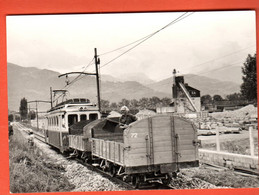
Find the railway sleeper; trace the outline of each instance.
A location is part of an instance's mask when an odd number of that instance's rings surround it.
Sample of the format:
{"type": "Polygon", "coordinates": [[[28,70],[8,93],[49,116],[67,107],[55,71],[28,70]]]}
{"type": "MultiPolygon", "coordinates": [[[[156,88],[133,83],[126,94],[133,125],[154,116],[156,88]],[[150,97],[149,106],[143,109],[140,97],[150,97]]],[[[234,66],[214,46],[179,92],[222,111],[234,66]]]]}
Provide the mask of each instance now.
{"type": "Polygon", "coordinates": [[[171,183],[173,176],[177,173],[168,173],[164,174],[154,173],[150,173],[148,174],[139,174],[125,175],[123,179],[124,181],[132,183],[133,187],[136,188],[141,188],[151,184],[158,183],[162,183],[162,184],[167,186],[168,185],[171,183]]]}
{"type": "Polygon", "coordinates": [[[149,173],[142,173],[126,174],[125,169],[124,167],[117,164],[109,161],[105,159],[101,159],[97,157],[92,156],[91,161],[92,159],[92,166],[96,167],[110,175],[111,177],[115,177],[119,178],[125,182],[131,184],[135,189],[145,187],[151,184],[157,183],[161,183],[164,185],[169,185],[172,180],[172,178],[177,176],[177,172],[163,173],[159,172],[161,171],[149,173]]]}

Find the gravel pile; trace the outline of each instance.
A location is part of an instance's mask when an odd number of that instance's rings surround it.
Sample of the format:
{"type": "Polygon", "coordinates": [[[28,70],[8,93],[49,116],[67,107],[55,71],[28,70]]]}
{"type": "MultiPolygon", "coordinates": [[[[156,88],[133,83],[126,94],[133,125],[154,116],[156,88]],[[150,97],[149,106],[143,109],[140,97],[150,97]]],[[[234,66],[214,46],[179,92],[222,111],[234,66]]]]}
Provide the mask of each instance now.
{"type": "Polygon", "coordinates": [[[187,176],[188,172],[189,171],[185,170],[185,173],[179,173],[177,178],[175,179],[171,182],[171,186],[172,186],[176,189],[211,189],[220,188],[224,188],[226,187],[216,186],[212,184],[197,178],[192,178],[189,176],[187,176]]]}
{"type": "Polygon", "coordinates": [[[65,175],[76,187],[77,188],[72,191],[114,191],[127,190],[125,189],[124,189],[118,185],[113,183],[109,180],[108,179],[103,177],[97,173],[88,169],[84,166],[75,162],[66,167],[66,171],[65,175]]]}
{"type": "Polygon", "coordinates": [[[247,119],[254,115],[257,115],[257,107],[256,107],[252,105],[248,105],[240,109],[232,111],[218,112],[211,113],[211,116],[214,118],[218,119],[229,118],[233,120],[242,120],[247,119]]]}

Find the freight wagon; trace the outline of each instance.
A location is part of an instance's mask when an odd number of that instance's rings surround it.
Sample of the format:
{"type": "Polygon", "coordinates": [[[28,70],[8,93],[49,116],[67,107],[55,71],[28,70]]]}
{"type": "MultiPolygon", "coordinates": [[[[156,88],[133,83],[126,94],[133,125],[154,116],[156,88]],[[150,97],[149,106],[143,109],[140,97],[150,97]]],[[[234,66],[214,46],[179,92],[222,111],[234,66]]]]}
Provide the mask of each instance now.
{"type": "Polygon", "coordinates": [[[160,180],[164,183],[169,183],[172,178],[181,168],[194,167],[199,166],[198,155],[198,148],[199,142],[197,138],[197,130],[193,123],[186,119],[177,116],[161,115],[158,115],[139,120],[131,124],[125,130],[119,127],[118,118],[108,119],[100,119],[92,122],[83,127],[83,134],[79,135],[69,135],[69,147],[75,151],[75,154],[79,154],[94,165],[98,166],[104,170],[108,171],[114,176],[120,176],[131,181],[137,187],[140,183],[144,183],[149,181],[160,180]]]}

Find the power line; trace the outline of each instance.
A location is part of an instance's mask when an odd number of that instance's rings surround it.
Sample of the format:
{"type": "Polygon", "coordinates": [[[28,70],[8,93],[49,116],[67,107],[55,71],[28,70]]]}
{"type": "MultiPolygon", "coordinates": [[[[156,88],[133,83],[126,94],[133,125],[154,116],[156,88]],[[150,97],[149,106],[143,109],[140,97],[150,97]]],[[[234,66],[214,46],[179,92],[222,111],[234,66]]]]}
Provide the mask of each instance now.
{"type": "MultiPolygon", "coordinates": [[[[200,63],[202,64],[195,65],[192,67],[198,67],[207,63],[217,60],[227,57],[240,52],[241,51],[242,51],[255,46],[256,45],[253,45],[249,46],[245,48],[238,50],[232,53],[230,53],[226,55],[216,58],[212,60],[210,60],[206,62],[200,63]]],[[[239,63],[244,62],[242,61],[235,63],[231,65],[229,65],[215,69],[211,70],[207,72],[202,72],[196,74],[203,74],[213,71],[224,68],[226,67],[235,65],[239,63]]],[[[170,84],[168,83],[164,84],[160,85],[162,86],[163,85],[170,84]]],[[[159,84],[158,86],[160,86],[159,84]]]]}
{"type": "MultiPolygon", "coordinates": [[[[139,42],[137,41],[141,41],[135,45],[124,52],[111,60],[106,63],[99,68],[102,68],[106,66],[120,57],[130,51],[135,48],[139,45],[155,35],[156,34],[163,30],[169,26],[174,24],[191,15],[195,13],[193,12],[188,15],[184,17],[182,17],[188,13],[189,12],[187,12],[183,14],[174,20],[172,21],[168,24],[151,34],[145,37],[127,45],[119,48],[112,51],[111,52],[115,51],[117,51],[117,50],[133,44],[134,43],[139,42]]],[[[110,52],[106,52],[106,53],[110,53],[110,52]]]]}
{"type": "MultiPolygon", "coordinates": [[[[133,42],[130,43],[115,49],[104,53],[99,55],[100,56],[108,54],[119,50],[129,46],[142,40],[151,37],[149,36],[153,36],[154,33],[157,33],[157,31],[156,31],[152,33],[133,42]]],[[[176,19],[172,21],[165,26],[159,30],[159,31],[165,28],[170,25],[176,20],[182,17],[188,13],[187,11],[186,13],[185,13],[176,19]]]]}
{"type": "MultiPolygon", "coordinates": [[[[241,62],[236,62],[232,64],[217,68],[213,69],[212,70],[199,73],[199,75],[194,75],[190,77],[188,77],[188,79],[196,77],[200,75],[201,75],[211,72],[218,70],[227,68],[228,67],[235,66],[235,65],[240,63],[244,61],[239,61],[241,62]]],[[[155,85],[156,87],[161,86],[167,85],[173,82],[171,81],[164,83],[156,85],[155,85]]],[[[128,89],[124,89],[127,90],[134,89],[132,88],[126,88],[128,89]]],[[[137,91],[136,91],[134,92],[130,93],[133,94],[137,93],[137,91]]],[[[143,86],[138,86],[141,87],[143,86]]]]}
{"type": "MultiPolygon", "coordinates": [[[[121,49],[129,46],[135,43],[137,43],[136,45],[135,45],[129,49],[113,59],[101,66],[100,68],[104,68],[102,67],[106,66],[120,57],[138,46],[139,45],[153,36],[171,25],[176,23],[189,16],[193,14],[195,12],[193,12],[186,16],[185,15],[189,13],[187,12],[186,12],[163,27],[156,31],[138,40],[126,45],[106,53],[100,55],[104,55],[121,49]],[[140,42],[138,43],[136,42],[140,42]]],[[[84,78],[82,76],[81,78],[79,77],[83,74],[80,74],[67,85],[62,88],[63,89],[67,88],[67,89],[77,81],[80,79],[84,78]]],[[[83,72],[90,66],[94,58],[93,58],[90,63],[86,66],[83,72]]],[[[54,100],[52,101],[55,101],[62,96],[62,94],[59,96],[54,100]]]]}
{"type": "MultiPolygon", "coordinates": [[[[80,74],[75,78],[68,84],[63,87],[62,90],[66,88],[67,89],[71,87],[74,83],[80,79],[79,77],[83,74],[82,73],[80,74]]],[[[93,57],[92,60],[87,64],[89,65],[85,66],[83,72],[90,66],[94,59],[93,57]]],[[[54,102],[60,98],[63,94],[60,94],[58,97],[53,100],[53,102],[54,102]]],[[[83,78],[82,76],[81,78],[83,78]]]]}
{"type": "Polygon", "coordinates": [[[224,58],[235,54],[240,52],[241,51],[245,50],[252,47],[257,46],[255,45],[251,45],[251,46],[238,50],[232,53],[228,54],[224,56],[222,56],[218,58],[213,59],[202,63],[194,66],[192,67],[199,67],[200,66],[208,63],[211,62],[224,58]]]}
{"type": "MultiPolygon", "coordinates": [[[[78,78],[82,75],[82,73],[80,74],[74,79],[68,84],[71,85],[76,82],[78,78]]],[[[93,57],[92,59],[87,66],[85,66],[84,70],[81,72],[83,72],[91,65],[92,65],[93,60],[95,59],[93,57]]]]}

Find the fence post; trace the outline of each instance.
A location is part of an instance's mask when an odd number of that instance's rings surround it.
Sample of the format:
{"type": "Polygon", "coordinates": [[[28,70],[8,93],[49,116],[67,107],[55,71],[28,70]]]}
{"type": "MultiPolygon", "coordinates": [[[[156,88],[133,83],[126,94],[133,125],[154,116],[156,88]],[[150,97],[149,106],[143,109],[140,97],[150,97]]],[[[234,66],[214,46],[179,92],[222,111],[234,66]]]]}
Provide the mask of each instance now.
{"type": "Polygon", "coordinates": [[[220,146],[219,135],[219,129],[217,125],[216,130],[216,149],[219,153],[220,150],[220,146]]]}
{"type": "Polygon", "coordinates": [[[250,152],[251,156],[252,156],[256,155],[254,153],[254,146],[253,131],[253,126],[249,126],[249,133],[250,147],[250,152]]]}

